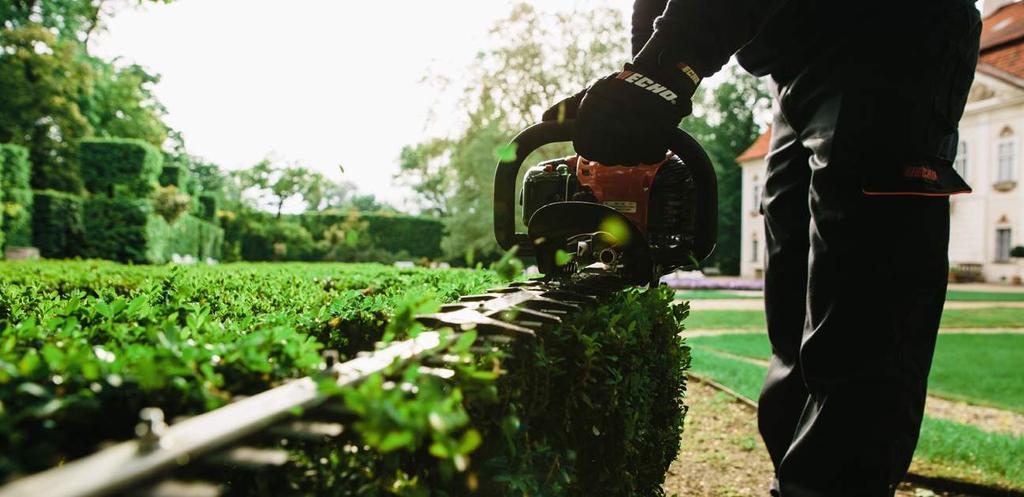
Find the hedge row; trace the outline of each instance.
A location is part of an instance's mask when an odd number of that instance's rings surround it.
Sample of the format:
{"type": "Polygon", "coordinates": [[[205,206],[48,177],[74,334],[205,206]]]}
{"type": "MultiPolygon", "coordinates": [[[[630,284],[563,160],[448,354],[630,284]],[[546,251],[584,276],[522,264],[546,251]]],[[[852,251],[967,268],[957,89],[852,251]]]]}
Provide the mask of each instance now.
{"type": "Polygon", "coordinates": [[[2,211],[4,239],[2,243],[8,246],[32,246],[32,215],[33,195],[30,184],[31,170],[28,150],[20,146],[3,143],[0,147],[0,166],[3,170],[0,174],[0,195],[2,195],[2,211]]]}
{"type": "MultiPolygon", "coordinates": [[[[439,258],[442,254],[440,243],[444,233],[444,227],[440,219],[383,213],[359,213],[359,219],[368,223],[367,232],[372,238],[374,247],[393,253],[404,253],[413,258],[425,257],[432,259],[439,258]]],[[[349,215],[347,211],[303,214],[295,216],[298,222],[312,234],[315,239],[323,239],[325,232],[332,226],[345,222],[349,215]]]]}
{"type": "Polygon", "coordinates": [[[170,223],[154,212],[151,202],[147,199],[94,197],[84,202],[84,239],[81,255],[87,258],[98,258],[137,263],[164,263],[170,261],[173,254],[194,256],[201,260],[208,258],[220,259],[224,231],[218,226],[186,214],[170,223]]]}
{"type": "MultiPolygon", "coordinates": [[[[0,420],[0,465],[0,479],[17,471],[32,471],[56,464],[64,455],[85,453],[101,441],[131,437],[137,409],[156,404],[172,418],[216,407],[235,395],[251,394],[281,380],[316,370],[320,347],[337,348],[346,359],[384,337],[398,338],[418,330],[409,317],[428,300],[450,301],[458,295],[478,292],[498,282],[489,272],[404,270],[374,265],[242,265],[180,268],[123,266],[91,262],[47,262],[16,271],[0,266],[0,327],[6,340],[0,350],[0,400],[12,411],[0,420]]],[[[250,495],[477,495],[661,495],[661,481],[677,450],[684,411],[681,401],[689,355],[678,334],[686,309],[671,306],[672,292],[630,290],[605,299],[602,306],[569,316],[561,326],[543,330],[534,341],[520,341],[511,348],[484,356],[471,354],[465,338],[447,349],[454,377],[449,380],[421,374],[417,364],[391,372],[418,389],[385,389],[378,375],[355,388],[337,392],[350,415],[344,439],[291,446],[292,464],[282,473],[223,473],[219,477],[236,493],[250,495]]]]}
{"type": "Polygon", "coordinates": [[[78,154],[81,171],[87,189],[93,194],[114,197],[147,198],[157,184],[162,170],[163,157],[157,148],[142,140],[111,138],[92,138],[80,140],[78,154]]]}

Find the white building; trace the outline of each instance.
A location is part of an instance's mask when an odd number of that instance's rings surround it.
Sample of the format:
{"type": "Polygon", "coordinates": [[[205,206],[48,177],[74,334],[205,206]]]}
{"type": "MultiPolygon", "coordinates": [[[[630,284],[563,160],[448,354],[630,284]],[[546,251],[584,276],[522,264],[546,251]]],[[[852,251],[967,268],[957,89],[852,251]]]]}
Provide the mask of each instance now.
{"type": "MultiPolygon", "coordinates": [[[[952,196],[951,201],[951,224],[950,257],[951,267],[960,272],[980,273],[980,277],[989,282],[1010,282],[1021,271],[1009,254],[1012,247],[1024,244],[1024,186],[1021,182],[1024,151],[1024,2],[1000,2],[988,0],[982,35],[981,54],[975,79],[960,127],[960,143],[956,166],[973,190],[972,194],[952,196]]],[[[743,186],[741,272],[744,277],[761,277],[763,273],[764,239],[763,218],[758,211],[766,170],[764,158],[768,151],[769,131],[737,159],[743,169],[743,186]]]]}

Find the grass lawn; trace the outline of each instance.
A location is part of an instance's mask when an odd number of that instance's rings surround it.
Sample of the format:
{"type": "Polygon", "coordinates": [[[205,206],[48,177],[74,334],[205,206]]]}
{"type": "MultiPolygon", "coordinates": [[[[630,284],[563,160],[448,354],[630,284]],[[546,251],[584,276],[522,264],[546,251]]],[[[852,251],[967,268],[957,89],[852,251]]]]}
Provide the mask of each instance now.
{"type": "Polygon", "coordinates": [[[681,300],[733,299],[746,300],[758,300],[764,297],[758,292],[745,292],[722,290],[696,289],[692,290],[680,290],[675,293],[675,299],[681,300]]]}
{"type": "MultiPolygon", "coordinates": [[[[1024,327],[1024,308],[1005,308],[995,307],[982,309],[949,309],[944,312],[941,323],[942,328],[1015,328],[1024,327]]],[[[762,330],[766,328],[764,312],[760,310],[702,310],[691,313],[686,323],[687,329],[758,329],[762,330]]]]}
{"type": "MultiPolygon", "coordinates": [[[[951,333],[939,335],[929,383],[929,393],[941,397],[996,407],[1024,413],[1024,376],[1019,369],[1024,362],[1024,334],[963,334],[951,333]]],[[[737,355],[766,360],[770,357],[771,350],[766,336],[763,332],[689,338],[688,342],[697,350],[695,357],[705,350],[717,350],[737,355]]]]}
{"type": "MultiPolygon", "coordinates": [[[[947,294],[947,301],[971,301],[994,302],[1019,302],[1024,301],[1024,292],[1005,292],[950,290],[947,294]]],[[[727,299],[762,299],[763,297],[760,293],[748,292],[740,292],[723,290],[696,289],[692,290],[680,290],[676,292],[675,298],[680,300],[727,299]]]]}
{"type": "MultiPolygon", "coordinates": [[[[972,426],[938,419],[926,418],[923,424],[921,436],[915,456],[914,469],[925,474],[960,479],[987,485],[997,485],[1020,490],[1024,488],[1024,438],[1001,434],[986,433],[972,426]]],[[[689,340],[694,347],[692,368],[694,372],[708,377],[731,388],[743,396],[756,400],[759,394],[766,367],[717,354],[701,344],[711,337],[689,340]]]]}
{"type": "Polygon", "coordinates": [[[947,300],[952,301],[975,301],[998,302],[1002,301],[1011,302],[1024,301],[1024,292],[992,292],[966,291],[950,290],[947,294],[947,300]]]}
{"type": "Polygon", "coordinates": [[[930,392],[939,396],[1002,408],[1024,413],[1024,354],[1024,335],[1014,334],[973,335],[969,334],[941,334],[938,339],[932,371],[929,380],[930,392]]]}

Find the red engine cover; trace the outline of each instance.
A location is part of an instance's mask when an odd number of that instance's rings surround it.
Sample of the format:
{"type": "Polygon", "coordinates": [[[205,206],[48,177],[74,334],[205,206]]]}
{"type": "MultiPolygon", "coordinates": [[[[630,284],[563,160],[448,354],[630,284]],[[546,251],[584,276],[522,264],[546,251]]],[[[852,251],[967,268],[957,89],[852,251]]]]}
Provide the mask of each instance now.
{"type": "Polygon", "coordinates": [[[599,202],[615,209],[633,222],[643,233],[647,234],[647,224],[650,192],[657,172],[665,161],[655,164],[643,164],[635,166],[608,166],[579,157],[577,164],[577,177],[581,187],[588,187],[599,202]]]}

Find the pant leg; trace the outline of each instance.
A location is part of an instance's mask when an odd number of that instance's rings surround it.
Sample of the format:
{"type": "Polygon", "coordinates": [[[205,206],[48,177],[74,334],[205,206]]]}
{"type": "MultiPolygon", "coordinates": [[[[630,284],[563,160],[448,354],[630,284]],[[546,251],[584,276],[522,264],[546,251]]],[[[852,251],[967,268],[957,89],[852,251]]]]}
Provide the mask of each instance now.
{"type": "Polygon", "coordinates": [[[759,430],[775,467],[779,466],[792,441],[797,422],[808,397],[808,392],[804,384],[798,360],[805,318],[810,214],[807,201],[810,179],[809,158],[812,152],[803,146],[797,133],[787,122],[776,104],[764,191],[763,209],[766,239],[765,282],[765,305],[768,334],[772,347],[772,358],[759,400],[758,419],[759,430]]]}
{"type": "Polygon", "coordinates": [[[885,160],[887,151],[875,150],[854,131],[865,128],[844,125],[842,109],[847,95],[816,89],[789,98],[787,115],[810,152],[810,261],[807,279],[807,316],[798,362],[810,396],[798,419],[791,444],[776,468],[783,497],[822,496],[891,496],[893,484],[902,478],[912,455],[920,425],[927,376],[944,299],[948,242],[948,199],[944,197],[903,196],[868,196],[861,190],[865,160],[885,160]]]}

